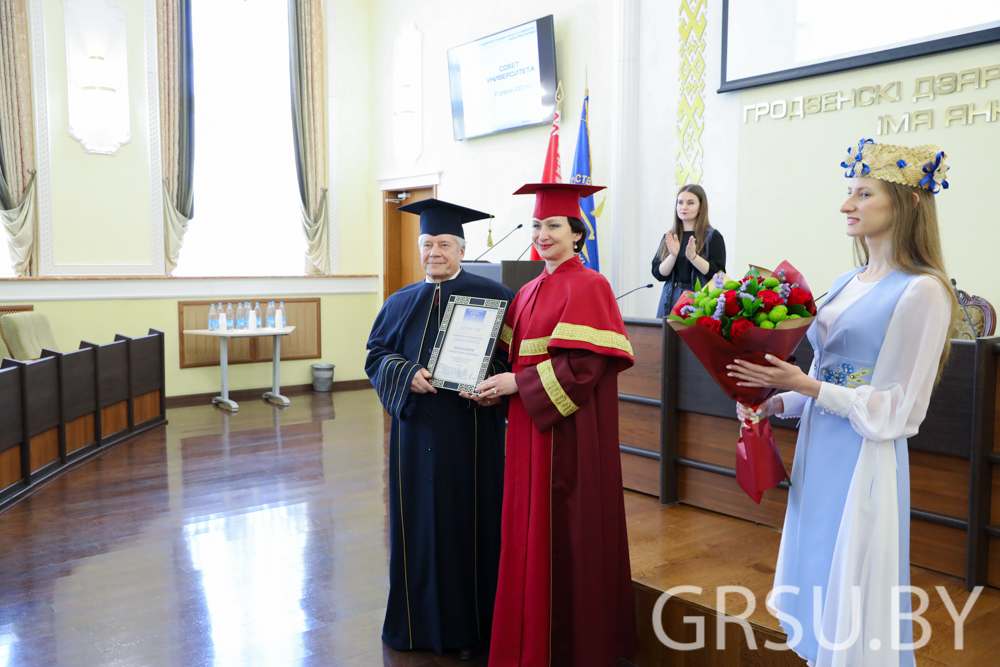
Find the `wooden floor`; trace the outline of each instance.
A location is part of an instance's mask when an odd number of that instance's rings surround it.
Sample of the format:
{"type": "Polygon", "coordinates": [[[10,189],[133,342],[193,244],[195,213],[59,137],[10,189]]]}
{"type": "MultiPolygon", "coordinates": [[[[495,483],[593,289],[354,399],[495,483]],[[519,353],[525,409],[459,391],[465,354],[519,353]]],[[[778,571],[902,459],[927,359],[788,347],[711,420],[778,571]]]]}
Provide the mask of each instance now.
{"type": "MultiPolygon", "coordinates": [[[[0,515],[0,667],[51,665],[235,665],[409,666],[486,665],[485,655],[470,663],[426,653],[400,653],[384,648],[379,637],[387,594],[388,526],[383,413],[372,390],[295,396],[291,407],[282,411],[260,402],[244,402],[235,417],[205,405],[169,410],[169,426],[139,436],[63,475],[0,515]]],[[[679,506],[663,508],[652,498],[626,493],[634,579],[639,588],[657,592],[679,584],[698,584],[705,590],[688,601],[714,608],[716,586],[742,584],[761,596],[751,622],[777,632],[775,620],[763,611],[762,597],[770,585],[779,537],[776,532],[723,516],[679,506]]],[[[932,593],[931,619],[937,639],[917,656],[921,667],[998,665],[1000,652],[1000,591],[988,590],[977,603],[965,629],[966,651],[950,651],[950,626],[941,599],[932,593]]],[[[960,581],[914,568],[914,584],[945,583],[961,609],[965,595],[960,581]]],[[[740,599],[731,598],[730,611],[742,611],[740,599]]]]}

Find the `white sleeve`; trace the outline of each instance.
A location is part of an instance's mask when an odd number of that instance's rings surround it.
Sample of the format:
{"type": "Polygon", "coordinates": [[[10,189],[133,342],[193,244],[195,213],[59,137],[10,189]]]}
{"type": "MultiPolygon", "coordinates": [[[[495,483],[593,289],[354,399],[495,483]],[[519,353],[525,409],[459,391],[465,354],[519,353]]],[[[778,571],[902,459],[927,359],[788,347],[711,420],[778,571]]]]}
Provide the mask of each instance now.
{"type": "MultiPolygon", "coordinates": [[[[778,394],[774,397],[782,399],[783,411],[775,415],[780,418],[788,419],[802,416],[808,397],[798,392],[791,391],[778,394]]],[[[808,375],[814,379],[816,376],[816,357],[814,356],[808,375]]]]}
{"type": "Polygon", "coordinates": [[[854,388],[823,382],[816,405],[848,419],[854,429],[866,439],[877,442],[896,440],[915,436],[925,416],[937,373],[941,353],[951,325],[951,300],[942,285],[933,277],[921,276],[911,282],[902,295],[891,317],[870,384],[854,388]]]}

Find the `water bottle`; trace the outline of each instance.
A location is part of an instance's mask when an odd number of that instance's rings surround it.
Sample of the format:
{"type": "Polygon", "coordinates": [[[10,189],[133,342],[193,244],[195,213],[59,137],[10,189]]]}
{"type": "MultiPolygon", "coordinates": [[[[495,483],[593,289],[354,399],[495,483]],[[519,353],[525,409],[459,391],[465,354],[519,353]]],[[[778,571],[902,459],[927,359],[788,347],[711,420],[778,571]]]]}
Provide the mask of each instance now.
{"type": "Polygon", "coordinates": [[[254,309],[254,316],[256,324],[256,328],[258,329],[262,328],[262,311],[259,302],[257,302],[254,309]]]}
{"type": "Polygon", "coordinates": [[[276,313],[276,327],[282,329],[286,328],[286,320],[285,313],[286,313],[283,301],[281,301],[276,313]]]}
{"type": "Polygon", "coordinates": [[[219,302],[217,310],[218,320],[218,331],[226,331],[231,328],[232,322],[227,316],[226,312],[223,308],[221,302],[219,302]]]}
{"type": "Polygon", "coordinates": [[[236,309],[237,325],[237,330],[246,330],[246,315],[245,308],[243,302],[239,302],[236,309]]]}
{"type": "Polygon", "coordinates": [[[267,329],[275,329],[275,313],[274,302],[269,302],[266,312],[265,319],[266,323],[265,325],[267,329]]]}
{"type": "Polygon", "coordinates": [[[218,313],[216,309],[214,302],[210,307],[208,318],[208,328],[210,331],[214,331],[218,329],[218,313]]]}
{"type": "Polygon", "coordinates": [[[234,310],[231,303],[227,303],[226,314],[227,323],[228,323],[231,329],[236,329],[236,323],[234,310]]]}
{"type": "Polygon", "coordinates": [[[249,327],[249,320],[251,316],[251,311],[249,303],[244,302],[243,307],[243,319],[242,317],[243,325],[243,329],[248,331],[249,327]]]}

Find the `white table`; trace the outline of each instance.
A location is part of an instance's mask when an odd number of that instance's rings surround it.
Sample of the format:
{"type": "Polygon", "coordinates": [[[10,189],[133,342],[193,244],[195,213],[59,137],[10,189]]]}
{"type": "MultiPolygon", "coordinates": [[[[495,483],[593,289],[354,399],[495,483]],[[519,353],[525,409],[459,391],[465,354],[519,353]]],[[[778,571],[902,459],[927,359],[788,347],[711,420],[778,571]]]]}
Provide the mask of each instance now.
{"type": "Polygon", "coordinates": [[[238,411],[238,403],[229,399],[228,380],[228,340],[232,338],[273,336],[273,357],[272,390],[263,394],[263,398],[269,402],[285,407],[290,405],[289,399],[280,394],[280,338],[294,332],[295,326],[279,329],[236,330],[230,329],[224,331],[212,330],[183,330],[184,335],[198,335],[216,337],[220,340],[221,395],[212,399],[213,403],[234,413],[238,411]]]}

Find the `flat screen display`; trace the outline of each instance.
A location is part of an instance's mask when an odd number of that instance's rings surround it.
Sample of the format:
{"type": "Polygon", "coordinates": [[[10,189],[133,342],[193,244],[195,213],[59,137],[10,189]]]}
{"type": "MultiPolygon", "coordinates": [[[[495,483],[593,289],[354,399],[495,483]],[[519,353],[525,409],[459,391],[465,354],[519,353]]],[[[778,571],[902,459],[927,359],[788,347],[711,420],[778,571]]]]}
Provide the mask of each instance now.
{"type": "Polygon", "coordinates": [[[448,57],[454,136],[456,141],[482,136],[510,129],[551,122],[555,111],[556,71],[553,20],[551,15],[448,50],[448,57]]]}
{"type": "Polygon", "coordinates": [[[1000,3],[996,0],[957,0],[944,4],[937,0],[909,0],[905,3],[864,0],[839,0],[835,2],[819,2],[815,0],[723,0],[724,41],[721,92],[877,64],[1000,40],[1000,3]]]}

